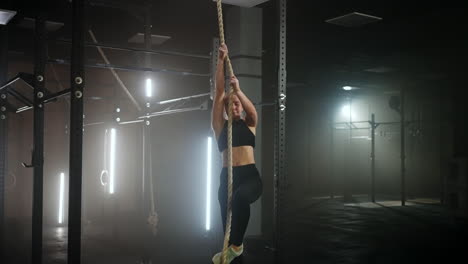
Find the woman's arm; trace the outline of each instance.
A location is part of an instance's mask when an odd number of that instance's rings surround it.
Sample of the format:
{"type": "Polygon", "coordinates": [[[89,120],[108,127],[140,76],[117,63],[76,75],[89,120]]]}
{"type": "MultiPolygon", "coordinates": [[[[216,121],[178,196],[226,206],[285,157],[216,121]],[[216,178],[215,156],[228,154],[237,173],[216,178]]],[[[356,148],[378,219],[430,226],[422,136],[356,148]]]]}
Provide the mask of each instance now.
{"type": "Polygon", "coordinates": [[[225,76],[224,61],[227,56],[228,52],[227,46],[224,43],[219,49],[219,54],[217,64],[216,76],[215,91],[213,102],[212,115],[212,127],[217,138],[222,129],[224,125],[224,118],[223,114],[224,106],[223,100],[225,95],[225,76]]]}
{"type": "Polygon", "coordinates": [[[256,127],[257,125],[258,118],[256,109],[252,102],[249,99],[242,91],[240,87],[238,79],[234,76],[232,76],[230,82],[234,89],[234,93],[236,94],[240,101],[246,113],[246,119],[245,119],[248,126],[252,127],[256,127]]]}

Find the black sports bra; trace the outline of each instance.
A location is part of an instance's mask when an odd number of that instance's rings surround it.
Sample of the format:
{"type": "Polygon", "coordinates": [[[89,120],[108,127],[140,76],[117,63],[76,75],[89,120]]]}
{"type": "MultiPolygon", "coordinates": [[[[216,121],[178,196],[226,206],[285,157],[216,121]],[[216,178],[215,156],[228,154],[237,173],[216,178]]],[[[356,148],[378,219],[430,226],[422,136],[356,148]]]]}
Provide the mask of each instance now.
{"type": "MultiPolygon", "coordinates": [[[[233,120],[232,125],[232,147],[245,146],[251,146],[255,148],[255,136],[247,125],[244,120],[241,119],[237,120],[233,120]]],[[[224,151],[227,147],[227,126],[228,122],[225,121],[223,129],[218,139],[218,148],[220,152],[224,151]]]]}

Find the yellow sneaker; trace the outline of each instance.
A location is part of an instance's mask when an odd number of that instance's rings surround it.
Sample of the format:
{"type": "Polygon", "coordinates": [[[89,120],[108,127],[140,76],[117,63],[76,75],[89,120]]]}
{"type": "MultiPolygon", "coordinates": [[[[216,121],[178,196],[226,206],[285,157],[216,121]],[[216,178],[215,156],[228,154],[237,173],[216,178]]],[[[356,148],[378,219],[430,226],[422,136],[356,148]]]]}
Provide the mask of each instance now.
{"type": "MultiPolygon", "coordinates": [[[[229,247],[227,251],[227,263],[224,264],[228,264],[232,262],[235,258],[240,256],[243,252],[243,245],[241,245],[239,250],[234,250],[232,246],[229,247]]],[[[220,264],[221,262],[222,256],[222,252],[220,252],[213,256],[212,260],[213,264],[220,264]]]]}

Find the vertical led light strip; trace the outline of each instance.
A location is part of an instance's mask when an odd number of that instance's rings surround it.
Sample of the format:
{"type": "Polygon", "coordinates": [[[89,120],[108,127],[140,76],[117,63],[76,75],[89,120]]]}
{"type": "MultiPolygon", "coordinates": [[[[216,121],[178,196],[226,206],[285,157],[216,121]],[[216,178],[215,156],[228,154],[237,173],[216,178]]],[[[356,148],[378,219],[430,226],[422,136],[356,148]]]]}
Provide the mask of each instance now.
{"type": "Polygon", "coordinates": [[[147,80],[146,78],[146,95],[148,98],[152,97],[152,81],[149,77],[147,80]]]}
{"type": "Polygon", "coordinates": [[[207,180],[206,201],[206,230],[209,231],[210,229],[211,221],[211,193],[212,163],[212,138],[208,136],[207,147],[207,180]]]}
{"type": "Polygon", "coordinates": [[[60,184],[59,201],[59,205],[58,222],[59,224],[63,224],[64,220],[64,173],[60,173],[60,184]]]}
{"type": "Polygon", "coordinates": [[[114,194],[114,188],[115,172],[115,168],[116,148],[116,129],[112,128],[110,132],[110,154],[109,173],[109,192],[110,194],[114,194]]]}

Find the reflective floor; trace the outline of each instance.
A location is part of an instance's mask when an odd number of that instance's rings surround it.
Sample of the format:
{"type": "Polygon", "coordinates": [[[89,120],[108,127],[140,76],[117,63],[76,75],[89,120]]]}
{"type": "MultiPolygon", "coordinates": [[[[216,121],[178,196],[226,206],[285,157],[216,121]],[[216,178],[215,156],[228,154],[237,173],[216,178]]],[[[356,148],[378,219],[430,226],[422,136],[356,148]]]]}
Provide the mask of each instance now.
{"type": "Polygon", "coordinates": [[[352,202],[342,203],[340,199],[333,200],[327,199],[310,199],[303,207],[288,214],[287,225],[284,238],[286,242],[282,250],[288,263],[407,263],[446,263],[455,256],[461,259],[468,259],[465,253],[465,245],[468,234],[468,223],[466,219],[455,218],[435,200],[424,199],[408,201],[403,208],[400,201],[388,199],[370,203],[366,197],[355,197],[352,202]]]}
{"type": "MultiPolygon", "coordinates": [[[[426,199],[408,201],[407,206],[402,207],[399,201],[388,199],[370,203],[367,198],[356,197],[351,201],[343,204],[342,199],[314,198],[303,199],[296,208],[289,210],[285,219],[280,254],[285,263],[394,263],[446,263],[455,256],[462,260],[457,263],[465,263],[467,259],[465,252],[468,235],[468,221],[463,218],[456,218],[434,200],[426,199]]],[[[162,239],[151,239],[137,242],[133,239],[127,240],[121,236],[117,237],[114,230],[89,225],[83,238],[83,263],[149,263],[172,264],[178,263],[203,264],[211,263],[210,259],[219,245],[213,244],[213,240],[209,238],[198,241],[181,241],[177,244],[168,244],[162,239]]],[[[66,263],[66,227],[44,228],[44,263],[66,263]]],[[[8,231],[7,258],[0,263],[28,263],[29,243],[25,243],[29,230],[15,230],[15,224],[11,222],[8,231]]],[[[244,257],[236,263],[274,263],[273,251],[267,248],[265,242],[258,238],[248,238],[245,243],[246,251],[244,257]]]]}

